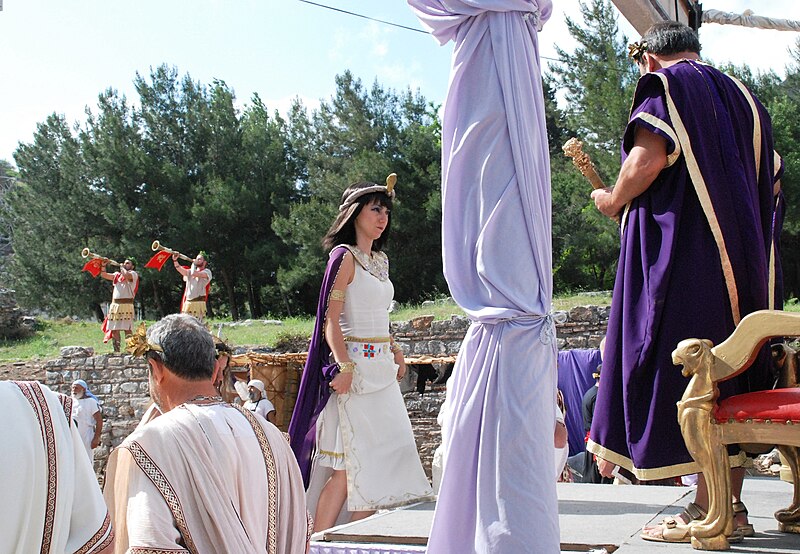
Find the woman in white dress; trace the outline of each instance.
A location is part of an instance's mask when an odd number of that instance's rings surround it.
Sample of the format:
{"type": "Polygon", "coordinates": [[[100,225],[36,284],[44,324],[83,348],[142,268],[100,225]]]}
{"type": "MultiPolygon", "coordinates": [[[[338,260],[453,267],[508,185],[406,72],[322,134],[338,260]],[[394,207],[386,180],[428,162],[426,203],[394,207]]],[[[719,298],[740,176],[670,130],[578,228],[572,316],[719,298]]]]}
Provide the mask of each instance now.
{"type": "Polygon", "coordinates": [[[309,461],[308,507],[315,519],[315,531],[329,528],[337,523],[365,518],[379,509],[394,507],[431,498],[432,491],[420,461],[404,401],[398,383],[406,371],[402,351],[389,334],[389,309],[393,296],[393,286],[388,277],[388,258],[381,250],[389,233],[395,174],[383,186],[367,182],[351,185],[343,194],[338,216],[323,240],[323,244],[331,253],[320,296],[317,323],[290,428],[292,443],[304,474],[309,461]]]}

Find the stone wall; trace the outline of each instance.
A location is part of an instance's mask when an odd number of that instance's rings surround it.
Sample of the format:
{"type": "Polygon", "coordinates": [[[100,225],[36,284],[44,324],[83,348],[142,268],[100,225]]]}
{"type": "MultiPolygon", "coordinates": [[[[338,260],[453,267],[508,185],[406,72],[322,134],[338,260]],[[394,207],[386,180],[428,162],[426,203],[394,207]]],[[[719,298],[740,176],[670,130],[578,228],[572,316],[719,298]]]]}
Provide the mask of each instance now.
{"type": "MultiPolygon", "coordinates": [[[[454,315],[448,320],[433,320],[433,316],[423,316],[410,321],[393,323],[392,332],[396,340],[403,348],[406,357],[421,356],[444,357],[457,355],[470,322],[467,317],[454,315]]],[[[427,385],[423,395],[411,390],[409,383],[416,383],[416,376],[410,375],[405,381],[404,395],[419,451],[426,473],[431,477],[431,464],[434,452],[441,442],[441,431],[436,419],[445,397],[445,386],[441,384],[427,385]]],[[[571,349],[597,348],[606,331],[610,306],[578,306],[570,310],[555,313],[558,350],[571,349]]],[[[446,370],[440,363],[436,368],[440,376],[446,370]]],[[[412,365],[410,373],[416,372],[412,365]]]]}
{"type": "Polygon", "coordinates": [[[100,445],[95,451],[95,469],[98,475],[102,477],[109,452],[120,443],[135,427],[149,404],[149,391],[147,366],[143,358],[111,354],[94,356],[92,349],[74,348],[61,350],[64,356],[44,363],[46,384],[53,390],[70,395],[72,382],[80,378],[86,381],[91,391],[98,397],[102,404],[104,422],[100,445]]]}
{"type": "MultiPolygon", "coordinates": [[[[95,469],[102,478],[108,454],[134,429],[149,403],[147,368],[143,359],[111,354],[95,356],[91,349],[74,347],[62,349],[61,357],[43,363],[45,382],[52,389],[69,395],[71,383],[77,379],[85,380],[93,392],[103,403],[104,426],[100,446],[95,451],[95,469]]],[[[445,357],[457,354],[469,325],[469,320],[461,316],[453,316],[448,320],[433,321],[433,316],[425,316],[409,321],[392,324],[393,335],[402,346],[407,357],[425,355],[445,357]]],[[[416,382],[415,370],[413,366],[403,384],[404,396],[424,467],[429,476],[433,454],[441,441],[440,429],[436,419],[445,395],[445,384],[428,385],[422,395],[413,389],[416,382]]],[[[597,347],[605,331],[608,315],[608,307],[584,306],[556,314],[557,319],[563,316],[564,322],[557,324],[557,341],[560,349],[597,347]]]]}

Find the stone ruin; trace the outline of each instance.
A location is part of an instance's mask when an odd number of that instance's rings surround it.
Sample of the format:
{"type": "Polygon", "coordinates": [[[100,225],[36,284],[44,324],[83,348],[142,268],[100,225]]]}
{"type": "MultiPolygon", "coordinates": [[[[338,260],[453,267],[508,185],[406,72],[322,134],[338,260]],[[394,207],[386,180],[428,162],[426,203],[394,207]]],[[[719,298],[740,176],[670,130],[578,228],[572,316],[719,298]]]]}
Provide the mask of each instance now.
{"type": "Polygon", "coordinates": [[[10,289],[0,288],[0,338],[9,339],[17,339],[26,338],[33,335],[36,323],[34,318],[24,313],[18,305],[14,296],[15,291],[10,289]]]}
{"type": "MultiPolygon", "coordinates": [[[[70,384],[77,379],[84,379],[97,397],[103,402],[104,424],[100,446],[95,451],[95,469],[102,480],[108,454],[134,429],[149,403],[148,373],[146,364],[142,358],[114,354],[94,355],[93,348],[67,347],[62,349],[61,357],[44,362],[45,382],[51,389],[70,395],[70,384]]],[[[434,320],[432,316],[423,316],[410,321],[392,323],[392,332],[396,340],[402,347],[407,360],[416,359],[419,365],[410,365],[408,375],[401,384],[423,466],[430,477],[434,452],[441,442],[441,432],[436,419],[445,396],[445,380],[447,367],[457,354],[470,323],[466,317],[453,315],[449,320],[434,320]],[[433,365],[436,373],[429,384],[423,381],[425,391],[420,393],[415,385],[419,377],[418,372],[426,365],[433,365]],[[438,361],[431,364],[424,363],[427,357],[438,361]]],[[[609,307],[582,306],[557,314],[557,340],[559,349],[596,348],[606,331],[609,307]]],[[[296,374],[286,378],[286,391],[268,391],[269,396],[275,395],[276,405],[285,406],[289,412],[295,399],[290,397],[295,391],[303,365],[295,361],[287,364],[285,370],[296,374]]],[[[286,430],[290,414],[286,413],[279,418],[282,430],[286,430]]]]}

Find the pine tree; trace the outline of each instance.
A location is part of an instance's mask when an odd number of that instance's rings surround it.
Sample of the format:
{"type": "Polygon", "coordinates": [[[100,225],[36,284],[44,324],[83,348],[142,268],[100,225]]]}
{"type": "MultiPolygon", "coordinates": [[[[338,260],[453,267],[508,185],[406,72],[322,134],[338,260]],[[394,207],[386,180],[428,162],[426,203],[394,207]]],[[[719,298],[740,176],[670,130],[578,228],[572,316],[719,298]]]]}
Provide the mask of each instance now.
{"type": "Polygon", "coordinates": [[[584,149],[592,158],[607,187],[613,184],[620,167],[619,156],[622,135],[628,120],[630,104],[638,74],[635,66],[626,56],[626,38],[620,35],[617,14],[608,1],[593,0],[589,3],[579,2],[583,24],[567,19],[568,31],[579,43],[573,54],[557,48],[558,62],[549,64],[548,89],[555,89],[564,95],[565,107],[562,114],[552,97],[546,104],[548,115],[548,132],[558,137],[557,145],[551,144],[552,160],[554,285],[557,292],[590,289],[610,289],[613,285],[619,244],[618,231],[612,222],[597,212],[590,197],[591,186],[564,157],[561,148],[567,133],[584,141],[584,149]],[[558,132],[551,131],[550,118],[558,132]]]}

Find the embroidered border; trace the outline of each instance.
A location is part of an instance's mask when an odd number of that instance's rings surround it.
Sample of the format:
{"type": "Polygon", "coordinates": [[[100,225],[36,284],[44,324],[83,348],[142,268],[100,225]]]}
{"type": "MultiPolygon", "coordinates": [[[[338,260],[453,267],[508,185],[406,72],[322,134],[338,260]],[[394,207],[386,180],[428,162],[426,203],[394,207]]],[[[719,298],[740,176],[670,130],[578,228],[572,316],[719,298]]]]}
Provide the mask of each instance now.
{"type": "Polygon", "coordinates": [[[656,72],[652,73],[662,81],[669,112],[672,117],[676,132],[681,141],[688,171],[704,213],[707,219],[719,252],[723,274],[725,279],[734,324],[738,324],[741,319],[738,295],[732,264],[729,257],[723,234],[713,207],[705,181],[694,154],[690,139],[670,92],[666,75],[656,72]]]}
{"type": "Polygon", "coordinates": [[[175,552],[190,552],[184,548],[148,548],[141,546],[134,546],[128,549],[128,554],[175,554],[175,552]]]}
{"type": "Polygon", "coordinates": [[[110,517],[107,511],[107,513],[100,529],[96,532],[94,536],[87,541],[82,547],[75,552],[75,554],[89,554],[90,552],[101,551],[105,548],[110,545],[114,537],[114,533],[111,527],[110,517]]]}
{"type": "Polygon", "coordinates": [[[55,515],[57,494],[57,456],[53,424],[45,397],[38,383],[14,381],[30,404],[38,420],[46,453],[48,466],[47,485],[47,494],[41,548],[41,553],[49,553],[51,547],[55,515]]]}
{"type": "MultiPolygon", "coordinates": [[[[700,466],[695,461],[655,468],[638,468],[634,466],[632,460],[623,455],[606,448],[595,442],[590,438],[587,443],[587,451],[628,470],[635,475],[637,479],[644,480],[653,480],[673,477],[679,475],[686,475],[700,472],[700,466]]],[[[728,461],[731,468],[740,467],[746,462],[746,455],[743,451],[737,454],[728,456],[728,461]]]]}
{"type": "Polygon", "coordinates": [[[667,155],[667,162],[666,167],[672,166],[681,154],[681,146],[677,136],[672,128],[664,121],[646,112],[640,112],[635,115],[634,119],[639,119],[660,130],[669,136],[673,142],[674,148],[672,153],[667,155]]]}
{"type": "Polygon", "coordinates": [[[752,95],[745,85],[735,78],[729,75],[727,75],[734,83],[738,87],[748,103],[752,111],[753,117],[753,145],[755,168],[755,175],[756,181],[758,181],[761,163],[761,126],[760,115],[752,95]]]}
{"type": "Polygon", "coordinates": [[[253,429],[261,448],[265,463],[267,476],[268,496],[268,516],[267,539],[267,550],[268,554],[277,554],[277,539],[278,523],[277,519],[278,507],[277,502],[278,498],[277,481],[278,481],[276,464],[273,453],[263,428],[254,415],[250,412],[237,405],[230,405],[245,416],[253,429]]]}
{"type": "Polygon", "coordinates": [[[71,425],[72,419],[72,412],[73,400],[71,396],[59,393],[58,397],[64,411],[65,416],[68,422],[68,425],[71,425]]]}
{"type": "Polygon", "coordinates": [[[187,551],[194,554],[198,552],[191,536],[181,504],[171,484],[161,470],[149,456],[137,441],[132,441],[122,446],[130,451],[137,464],[159,491],[166,502],[175,519],[177,526],[186,546],[187,551]]]}

